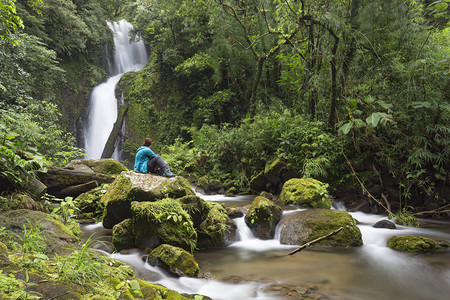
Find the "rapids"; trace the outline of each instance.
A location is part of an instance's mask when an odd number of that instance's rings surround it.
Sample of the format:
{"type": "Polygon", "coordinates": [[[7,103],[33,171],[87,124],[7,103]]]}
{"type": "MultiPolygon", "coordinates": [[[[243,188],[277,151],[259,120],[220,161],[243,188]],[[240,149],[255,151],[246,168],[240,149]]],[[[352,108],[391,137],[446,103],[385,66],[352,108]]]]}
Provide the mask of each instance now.
{"type": "MultiPolygon", "coordinates": [[[[335,249],[312,247],[291,256],[286,254],[297,247],[280,244],[278,232],[273,240],[260,240],[254,237],[246,225],[243,217],[234,219],[241,240],[225,248],[195,253],[194,255],[201,269],[200,274],[208,273],[213,275],[215,279],[185,278],[172,278],[163,271],[144,262],[141,258],[142,252],[134,249],[128,254],[102,252],[116,259],[134,266],[138,275],[142,278],[182,293],[207,295],[213,299],[286,299],[263,291],[266,286],[275,284],[294,286],[300,291],[306,287],[316,289],[316,293],[322,295],[327,299],[366,300],[380,300],[384,299],[409,300],[447,299],[450,292],[450,250],[441,250],[427,254],[409,254],[397,252],[387,247],[387,240],[393,235],[417,234],[443,240],[450,241],[450,222],[427,222],[423,228],[414,228],[397,225],[396,230],[371,227],[378,221],[387,218],[383,216],[354,212],[353,217],[358,220],[364,243],[362,247],[347,249],[335,249]]],[[[209,196],[201,195],[205,200],[222,203],[226,206],[235,204],[242,205],[251,203],[253,196],[226,197],[219,195],[209,196]]],[[[83,229],[87,232],[99,232],[103,229],[100,223],[83,229]]],[[[346,209],[341,205],[335,205],[335,209],[346,209]]]]}

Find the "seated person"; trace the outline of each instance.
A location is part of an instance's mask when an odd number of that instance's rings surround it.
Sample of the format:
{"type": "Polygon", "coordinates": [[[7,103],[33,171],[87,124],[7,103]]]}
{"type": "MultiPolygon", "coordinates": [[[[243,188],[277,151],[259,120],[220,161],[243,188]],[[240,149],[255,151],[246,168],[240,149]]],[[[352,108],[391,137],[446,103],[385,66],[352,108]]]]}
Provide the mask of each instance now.
{"type": "Polygon", "coordinates": [[[155,173],[159,175],[163,175],[167,177],[172,177],[176,176],[170,171],[166,162],[158,155],[153,152],[150,147],[152,143],[152,138],[145,138],[143,145],[138,148],[135,159],[134,170],[143,173],[155,173]]]}

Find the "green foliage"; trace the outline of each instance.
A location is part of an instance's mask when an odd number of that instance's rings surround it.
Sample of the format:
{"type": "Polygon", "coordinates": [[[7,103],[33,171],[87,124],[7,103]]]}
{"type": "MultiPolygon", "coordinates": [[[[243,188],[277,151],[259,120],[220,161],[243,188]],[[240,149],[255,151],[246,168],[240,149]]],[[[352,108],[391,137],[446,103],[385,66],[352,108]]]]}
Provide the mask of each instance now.
{"type": "Polygon", "coordinates": [[[46,245],[45,245],[41,230],[41,226],[31,223],[28,219],[28,226],[23,225],[23,235],[17,235],[18,239],[18,242],[13,244],[13,247],[17,249],[20,253],[45,253],[46,249],[46,245]]]}
{"type": "Polygon", "coordinates": [[[65,199],[60,202],[59,206],[53,209],[52,214],[56,214],[60,216],[62,222],[66,225],[70,223],[72,217],[79,211],[74,202],[72,197],[66,197],[65,199]]]}

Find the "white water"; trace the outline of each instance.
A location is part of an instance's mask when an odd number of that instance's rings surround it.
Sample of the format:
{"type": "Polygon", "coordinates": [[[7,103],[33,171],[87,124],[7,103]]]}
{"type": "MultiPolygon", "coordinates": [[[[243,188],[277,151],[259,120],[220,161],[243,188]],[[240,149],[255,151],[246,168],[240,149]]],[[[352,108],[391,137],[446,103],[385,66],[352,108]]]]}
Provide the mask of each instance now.
{"type": "MultiPolygon", "coordinates": [[[[427,254],[410,254],[394,251],[387,247],[387,240],[394,235],[414,234],[450,241],[450,233],[446,230],[436,230],[428,228],[414,228],[397,225],[397,230],[376,228],[372,225],[386,217],[358,212],[350,214],[359,222],[358,226],[362,233],[364,246],[348,249],[310,248],[291,256],[286,255],[297,246],[280,245],[278,229],[273,240],[258,240],[246,225],[243,217],[234,219],[241,240],[225,248],[196,253],[195,257],[201,268],[201,272],[210,272],[219,279],[173,278],[160,269],[143,262],[138,251],[132,254],[109,254],[114,258],[134,266],[138,275],[145,279],[182,293],[205,295],[217,300],[228,299],[285,299],[278,296],[269,295],[261,291],[268,281],[273,284],[287,284],[297,286],[312,284],[319,287],[318,294],[324,294],[326,299],[374,300],[387,299],[407,300],[411,299],[418,300],[447,300],[450,293],[450,250],[427,254]],[[231,276],[239,276],[243,281],[239,284],[234,284],[221,280],[231,276]]],[[[208,196],[207,198],[225,203],[245,200],[220,196],[208,196]]],[[[296,210],[282,212],[288,214],[296,210]]],[[[444,228],[450,223],[444,223],[444,228]]],[[[99,225],[93,225],[93,230],[99,225]]]]}
{"type": "Polygon", "coordinates": [[[147,60],[147,55],[144,44],[141,40],[134,43],[130,43],[129,32],[132,28],[131,24],[123,20],[112,23],[108,22],[108,26],[114,32],[114,43],[115,47],[114,62],[111,77],[93,89],[90,98],[90,110],[85,138],[86,159],[97,159],[101,157],[103,150],[117,118],[118,102],[115,96],[115,87],[124,73],[133,70],[140,70],[145,64],[147,60]]]}

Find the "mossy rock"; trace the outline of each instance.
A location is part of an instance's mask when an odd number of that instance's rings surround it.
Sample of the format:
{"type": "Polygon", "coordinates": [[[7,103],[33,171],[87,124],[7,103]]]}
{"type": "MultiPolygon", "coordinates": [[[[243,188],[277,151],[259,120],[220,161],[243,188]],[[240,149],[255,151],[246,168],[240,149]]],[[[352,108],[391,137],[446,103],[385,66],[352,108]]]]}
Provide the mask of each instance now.
{"type": "Polygon", "coordinates": [[[188,213],[182,207],[179,201],[169,198],[152,202],[133,202],[131,208],[133,224],[135,236],[135,243],[138,248],[143,249],[153,249],[162,244],[168,244],[182,248],[188,251],[193,251],[196,245],[197,237],[192,221],[188,213]]]}
{"type": "Polygon", "coordinates": [[[276,227],[281,217],[282,213],[282,209],[272,201],[268,199],[261,196],[257,196],[253,201],[245,217],[245,221],[247,225],[251,230],[255,236],[261,239],[272,239],[274,236],[276,227]]]}
{"type": "Polygon", "coordinates": [[[184,277],[197,277],[199,271],[199,267],[193,256],[188,252],[181,248],[172,246],[167,244],[163,244],[154,249],[148,256],[148,263],[153,266],[157,266],[162,268],[167,271],[171,274],[175,276],[184,277]]]}
{"type": "Polygon", "coordinates": [[[117,251],[120,251],[124,249],[129,249],[135,247],[135,238],[133,228],[133,222],[131,219],[127,219],[119,223],[114,226],[112,232],[112,242],[117,251]]]}
{"type": "Polygon", "coordinates": [[[138,278],[136,279],[140,286],[140,291],[141,291],[143,295],[143,299],[162,300],[166,299],[177,300],[184,300],[193,299],[193,297],[191,297],[187,298],[177,292],[174,291],[166,288],[160,285],[150,283],[150,282],[138,278]]]}
{"type": "Polygon", "coordinates": [[[16,210],[7,212],[0,215],[0,227],[6,227],[4,228],[20,235],[24,232],[24,227],[25,225],[28,231],[32,231],[39,232],[39,236],[43,238],[38,241],[45,248],[47,252],[56,250],[73,242],[77,242],[79,239],[75,236],[70,228],[54,218],[49,214],[38,211],[34,211],[23,209],[16,210]]]}
{"type": "Polygon", "coordinates": [[[435,250],[437,247],[437,243],[433,240],[429,238],[415,235],[406,235],[404,236],[392,236],[388,241],[388,247],[395,250],[405,252],[427,252],[435,250]]]}
{"type": "Polygon", "coordinates": [[[208,215],[204,221],[199,225],[197,229],[198,239],[197,245],[199,249],[207,249],[218,248],[226,246],[237,240],[236,239],[236,226],[230,218],[229,218],[225,209],[221,204],[213,202],[207,202],[209,209],[208,215]]]}
{"type": "Polygon", "coordinates": [[[316,244],[320,246],[337,247],[349,247],[360,246],[363,244],[361,232],[356,224],[356,220],[346,211],[339,211],[324,209],[309,209],[311,210],[298,211],[283,215],[278,225],[280,232],[280,243],[292,245],[301,245],[326,235],[342,227],[344,228],[338,233],[316,244]]]}
{"type": "Polygon", "coordinates": [[[181,198],[177,199],[181,204],[183,208],[190,216],[193,223],[194,228],[197,228],[206,218],[210,209],[206,201],[199,197],[194,195],[188,195],[190,196],[185,196],[181,198]]]}
{"type": "Polygon", "coordinates": [[[4,197],[0,197],[0,212],[3,211],[22,209],[45,211],[47,206],[43,202],[39,202],[32,199],[29,195],[21,193],[13,194],[4,197]]]}
{"type": "Polygon", "coordinates": [[[283,204],[290,204],[299,205],[304,207],[315,208],[331,208],[331,200],[328,193],[327,188],[327,184],[321,182],[312,178],[293,178],[284,183],[280,196],[280,200],[281,200],[283,204]]]}
{"type": "Polygon", "coordinates": [[[103,184],[87,192],[81,194],[77,197],[73,201],[76,207],[79,209],[80,213],[94,213],[93,215],[94,217],[98,216],[102,214],[104,210],[104,206],[101,200],[102,196],[106,193],[109,186],[109,184],[103,184]]]}
{"type": "Polygon", "coordinates": [[[101,200],[105,207],[105,211],[103,221],[103,226],[110,229],[116,224],[130,217],[131,217],[131,202],[136,201],[141,202],[150,201],[154,201],[168,197],[174,198],[178,198],[189,195],[195,195],[187,180],[179,176],[171,178],[164,177],[151,174],[144,174],[130,171],[121,173],[109,187],[101,200]]]}
{"type": "Polygon", "coordinates": [[[249,184],[251,190],[258,192],[264,191],[269,183],[263,172],[260,172],[260,173],[252,177],[249,184]]]}
{"type": "Polygon", "coordinates": [[[84,159],[74,160],[69,163],[66,167],[74,167],[77,165],[84,165],[89,167],[93,172],[98,173],[110,175],[117,175],[124,171],[128,171],[128,169],[122,164],[116,160],[109,158],[105,159],[84,159]]]}
{"type": "Polygon", "coordinates": [[[283,159],[279,158],[276,158],[266,164],[264,172],[264,175],[267,180],[275,184],[278,184],[282,179],[282,172],[287,166],[283,159]]]}

